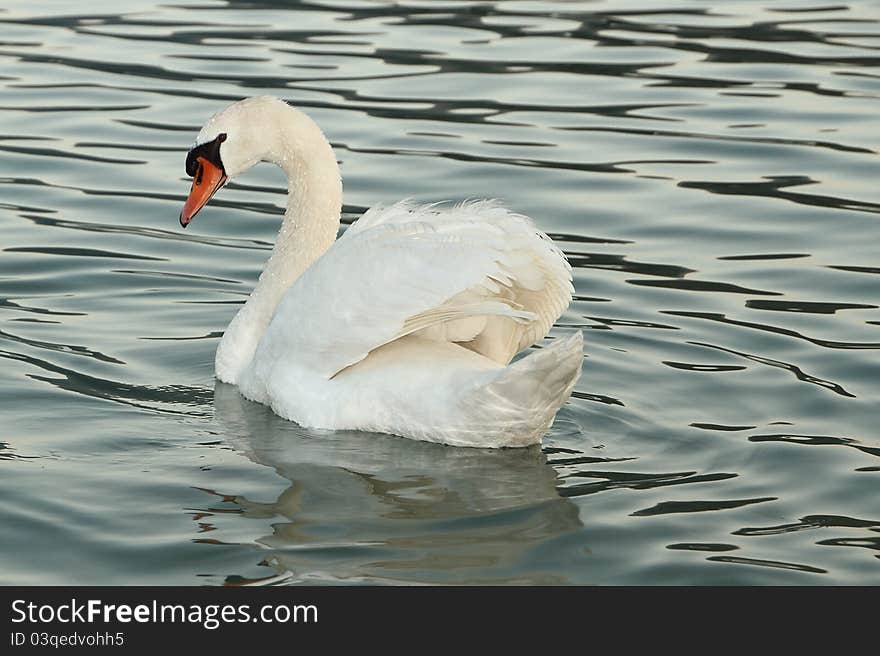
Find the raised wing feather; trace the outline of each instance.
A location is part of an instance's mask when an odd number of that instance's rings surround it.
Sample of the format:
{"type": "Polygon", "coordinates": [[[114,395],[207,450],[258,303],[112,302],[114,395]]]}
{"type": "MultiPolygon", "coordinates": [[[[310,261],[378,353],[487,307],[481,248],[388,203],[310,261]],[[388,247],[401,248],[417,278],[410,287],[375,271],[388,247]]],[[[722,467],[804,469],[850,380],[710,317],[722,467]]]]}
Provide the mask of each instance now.
{"type": "Polygon", "coordinates": [[[430,338],[457,342],[505,365],[519,351],[543,337],[571,300],[571,270],[561,251],[525,217],[510,212],[491,201],[470,202],[452,207],[417,206],[405,201],[389,207],[370,209],[292,286],[278,308],[266,337],[283,341],[283,349],[296,349],[298,359],[328,378],[365,358],[371,350],[409,333],[418,333],[430,338]]]}

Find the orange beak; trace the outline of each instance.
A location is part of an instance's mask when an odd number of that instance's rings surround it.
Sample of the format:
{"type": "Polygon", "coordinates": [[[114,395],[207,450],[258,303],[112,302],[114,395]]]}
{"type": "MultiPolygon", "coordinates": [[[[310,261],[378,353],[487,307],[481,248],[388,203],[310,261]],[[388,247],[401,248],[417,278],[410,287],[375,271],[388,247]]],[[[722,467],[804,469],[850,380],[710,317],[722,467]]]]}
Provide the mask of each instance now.
{"type": "Polygon", "coordinates": [[[221,168],[216,166],[203,157],[198,157],[197,161],[198,165],[188,198],[180,215],[180,225],[185,228],[198,212],[223,185],[226,181],[227,177],[221,168]]]}

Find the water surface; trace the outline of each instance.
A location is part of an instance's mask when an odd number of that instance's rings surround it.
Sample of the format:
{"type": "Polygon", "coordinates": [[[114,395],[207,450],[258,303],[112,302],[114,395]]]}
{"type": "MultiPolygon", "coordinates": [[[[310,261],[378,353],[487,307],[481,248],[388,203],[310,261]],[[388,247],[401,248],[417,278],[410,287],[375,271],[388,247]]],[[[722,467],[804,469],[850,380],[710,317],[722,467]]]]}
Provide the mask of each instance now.
{"type": "Polygon", "coordinates": [[[7,584],[507,583],[578,584],[880,584],[880,309],[880,131],[880,4],[870,1],[717,3],[650,0],[579,2],[228,2],[194,0],[179,4],[92,2],[13,4],[0,12],[0,497],[0,582],[7,584]],[[213,380],[213,354],[221,333],[259,276],[284,210],[284,178],[270,166],[258,167],[222,191],[185,233],[176,220],[189,186],[183,168],[185,153],[205,118],[229,102],[264,92],[284,97],[312,114],[332,140],[344,175],[346,224],[372,204],[410,197],[425,201],[493,196],[530,215],[561,244],[574,267],[576,298],[550,336],[585,331],[584,374],[541,449],[490,451],[450,448],[381,435],[304,431],[213,380]]]}

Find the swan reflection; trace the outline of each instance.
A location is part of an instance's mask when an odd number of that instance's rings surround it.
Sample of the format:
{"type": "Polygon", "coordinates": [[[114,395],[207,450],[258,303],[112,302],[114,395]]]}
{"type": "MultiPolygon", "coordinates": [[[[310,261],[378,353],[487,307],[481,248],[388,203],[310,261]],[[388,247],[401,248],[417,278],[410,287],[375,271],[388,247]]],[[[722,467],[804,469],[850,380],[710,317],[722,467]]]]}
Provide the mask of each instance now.
{"type": "Polygon", "coordinates": [[[539,448],[488,450],[449,447],[379,434],[309,431],[275,416],[268,408],[243,399],[233,385],[215,384],[215,420],[225,442],[256,463],[270,467],[290,483],[272,502],[258,502],[236,495],[222,494],[223,500],[234,504],[240,517],[270,521],[270,532],[255,539],[265,550],[262,563],[275,569],[277,574],[261,579],[227,578],[227,583],[339,581],[452,583],[479,582],[566,583],[557,570],[542,576],[534,561],[547,542],[579,532],[582,527],[575,504],[556,493],[557,475],[539,448]]]}

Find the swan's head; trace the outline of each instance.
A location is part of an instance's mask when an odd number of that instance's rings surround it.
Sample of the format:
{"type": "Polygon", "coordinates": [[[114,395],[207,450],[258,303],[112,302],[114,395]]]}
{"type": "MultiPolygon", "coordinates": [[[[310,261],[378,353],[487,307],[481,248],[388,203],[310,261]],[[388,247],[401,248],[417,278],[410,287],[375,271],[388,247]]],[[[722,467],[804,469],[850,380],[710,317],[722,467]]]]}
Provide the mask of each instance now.
{"type": "Polygon", "coordinates": [[[270,96],[258,96],[236,102],[211,117],[200,131],[195,143],[186,156],[186,173],[193,178],[191,190],[180,216],[180,225],[185,228],[196,214],[227,181],[242,173],[267,156],[272,144],[266,144],[268,132],[266,126],[275,123],[273,118],[291,109],[284,101],[270,96]]]}

